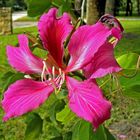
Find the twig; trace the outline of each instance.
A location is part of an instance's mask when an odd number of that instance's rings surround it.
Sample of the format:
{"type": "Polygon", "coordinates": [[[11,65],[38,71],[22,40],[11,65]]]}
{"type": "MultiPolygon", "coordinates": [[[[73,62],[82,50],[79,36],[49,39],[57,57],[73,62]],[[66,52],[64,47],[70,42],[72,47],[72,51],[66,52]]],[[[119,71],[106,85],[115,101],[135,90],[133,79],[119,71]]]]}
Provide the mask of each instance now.
{"type": "Polygon", "coordinates": [[[84,20],[84,13],[85,1],[87,0],[83,0],[81,8],[81,18],[83,22],[84,20]]]}

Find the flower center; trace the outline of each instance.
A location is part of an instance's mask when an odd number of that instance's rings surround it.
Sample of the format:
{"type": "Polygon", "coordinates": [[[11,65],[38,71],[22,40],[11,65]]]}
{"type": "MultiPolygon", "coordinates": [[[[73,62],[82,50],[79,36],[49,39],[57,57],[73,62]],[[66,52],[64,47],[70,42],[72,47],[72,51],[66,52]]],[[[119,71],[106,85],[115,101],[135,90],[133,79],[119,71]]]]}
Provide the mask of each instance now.
{"type": "Polygon", "coordinates": [[[54,87],[55,91],[55,93],[58,93],[59,92],[61,88],[63,83],[64,83],[65,79],[65,72],[60,68],[57,70],[54,65],[53,67],[52,65],[51,69],[48,68],[46,63],[47,62],[43,61],[43,67],[41,75],[41,80],[42,82],[46,82],[48,86],[49,85],[52,85],[54,87]],[[58,90],[58,91],[55,90],[59,89],[58,90]]]}

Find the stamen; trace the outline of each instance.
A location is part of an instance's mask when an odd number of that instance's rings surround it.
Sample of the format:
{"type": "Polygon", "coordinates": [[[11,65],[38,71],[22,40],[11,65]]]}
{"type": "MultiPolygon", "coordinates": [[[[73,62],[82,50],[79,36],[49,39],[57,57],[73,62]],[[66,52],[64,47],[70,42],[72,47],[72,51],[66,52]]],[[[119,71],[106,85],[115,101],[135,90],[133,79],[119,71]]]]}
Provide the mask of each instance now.
{"type": "Polygon", "coordinates": [[[51,75],[48,69],[45,61],[43,61],[43,63],[47,72],[50,77],[51,75]]]}
{"type": "MultiPolygon", "coordinates": [[[[65,80],[65,76],[64,71],[61,76],[61,79],[59,83],[59,87],[57,92],[55,93],[58,94],[61,89],[62,85],[63,84],[65,80]]],[[[62,71],[61,70],[61,72],[62,72],[62,71]]]]}
{"type": "Polygon", "coordinates": [[[45,71],[46,69],[48,76],[49,74],[49,78],[52,77],[48,69],[45,61],[43,61],[43,69],[41,75],[41,79],[42,83],[45,79],[46,82],[46,78],[45,71]]]}
{"type": "Polygon", "coordinates": [[[62,71],[59,67],[59,74],[62,75],[62,71]]]}
{"type": "Polygon", "coordinates": [[[61,78],[59,85],[60,83],[60,87],[64,82],[65,78],[65,74],[63,72],[61,78]]]}
{"type": "Polygon", "coordinates": [[[55,79],[56,83],[61,77],[61,75],[58,75],[55,79]]]}
{"type": "Polygon", "coordinates": [[[63,80],[63,84],[65,80],[65,74],[64,71],[62,76],[63,80]]]}
{"type": "Polygon", "coordinates": [[[45,76],[45,73],[46,65],[44,61],[43,62],[43,69],[41,75],[41,81],[43,82],[45,78],[44,74],[45,76]]]}
{"type": "Polygon", "coordinates": [[[55,67],[53,65],[52,70],[52,76],[54,80],[55,77],[55,67]]]}
{"type": "Polygon", "coordinates": [[[52,80],[50,81],[52,85],[55,90],[55,93],[57,88],[54,81],[52,80]]]}
{"type": "Polygon", "coordinates": [[[41,80],[43,83],[44,79],[46,81],[48,85],[52,85],[55,91],[55,94],[59,94],[58,93],[61,89],[63,82],[64,84],[65,78],[65,74],[61,69],[60,67],[59,69],[59,73],[56,78],[55,70],[55,66],[52,67],[52,75],[49,71],[47,65],[45,61],[43,61],[43,67],[41,75],[41,80]],[[47,75],[49,75],[48,81],[50,82],[47,82],[46,75],[45,71],[46,72],[47,70],[47,75]]]}

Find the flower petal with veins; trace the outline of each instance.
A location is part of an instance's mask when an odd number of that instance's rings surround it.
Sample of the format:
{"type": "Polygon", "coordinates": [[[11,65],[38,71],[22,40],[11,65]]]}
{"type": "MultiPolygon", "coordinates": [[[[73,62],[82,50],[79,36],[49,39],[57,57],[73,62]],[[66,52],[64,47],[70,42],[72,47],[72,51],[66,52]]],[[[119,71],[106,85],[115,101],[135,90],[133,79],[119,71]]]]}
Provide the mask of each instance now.
{"type": "Polygon", "coordinates": [[[97,53],[100,47],[107,41],[110,36],[113,36],[114,33],[116,37],[116,33],[120,34],[121,32],[120,30],[115,27],[111,28],[111,29],[103,24],[104,23],[98,22],[95,25],[89,26],[88,25],[82,26],[75,31],[70,40],[68,47],[70,55],[70,62],[69,60],[68,66],[66,70],[67,72],[74,71],[80,69],[86,65],[91,61],[95,54],[96,53],[97,53]],[[118,32],[116,31],[117,29],[118,31],[118,32]]]}
{"type": "Polygon", "coordinates": [[[96,85],[95,81],[91,80],[87,80],[80,82],[75,79],[68,77],[67,76],[66,80],[69,93],[68,95],[69,97],[69,106],[73,112],[77,114],[77,116],[78,116],[92,123],[95,129],[98,128],[99,125],[105,121],[105,120],[110,118],[111,103],[104,98],[101,91],[97,85],[96,85]]]}
{"type": "Polygon", "coordinates": [[[24,73],[29,74],[37,73],[41,73],[42,71],[43,66],[42,59],[39,58],[33,54],[32,53],[29,48],[28,45],[29,45],[28,42],[28,37],[27,39],[26,35],[18,35],[19,45],[19,47],[17,47],[7,46],[7,53],[8,61],[12,67],[13,67],[17,70],[24,73]]]}
{"type": "Polygon", "coordinates": [[[72,30],[72,26],[70,22],[71,22],[69,15],[66,13],[62,14],[64,15],[60,17],[56,17],[57,15],[58,10],[55,8],[51,8],[48,12],[48,13],[42,15],[38,23],[38,26],[40,37],[42,41],[44,46],[49,52],[53,57],[60,67],[62,66],[63,59],[63,55],[64,51],[63,44],[65,40],[71,31],[72,30]]]}
{"type": "Polygon", "coordinates": [[[5,121],[6,121],[10,118],[19,116],[24,114],[34,109],[38,108],[41,104],[45,102],[45,101],[53,91],[54,90],[51,84],[49,86],[48,84],[44,82],[40,82],[29,79],[22,79],[24,80],[20,80],[9,86],[8,90],[4,93],[4,98],[2,102],[2,106],[6,114],[5,115],[3,119],[5,121]]]}
{"type": "Polygon", "coordinates": [[[114,52],[113,47],[114,47],[112,43],[106,42],[98,51],[94,56],[91,63],[90,63],[85,67],[83,68],[85,76],[87,77],[85,78],[100,78],[108,74],[110,74],[114,72],[118,72],[122,69],[121,68],[117,62],[114,56],[114,52]]]}

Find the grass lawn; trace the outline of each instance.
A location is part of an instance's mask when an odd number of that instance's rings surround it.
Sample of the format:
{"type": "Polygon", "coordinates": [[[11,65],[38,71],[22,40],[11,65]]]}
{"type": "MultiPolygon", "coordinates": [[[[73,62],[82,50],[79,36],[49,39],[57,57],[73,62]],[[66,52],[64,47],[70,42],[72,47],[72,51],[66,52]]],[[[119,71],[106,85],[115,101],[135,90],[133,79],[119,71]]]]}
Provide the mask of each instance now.
{"type": "MultiPolygon", "coordinates": [[[[115,50],[115,53],[116,57],[125,53],[130,52],[136,52],[140,54],[140,46],[139,48],[140,42],[140,21],[136,21],[132,20],[134,21],[121,21],[125,31],[124,32],[124,38],[120,41],[115,50]]],[[[0,64],[0,76],[1,76],[7,71],[11,70],[11,68],[8,64],[6,54],[6,47],[8,44],[11,45],[15,46],[18,42],[17,37],[17,35],[25,32],[29,32],[35,35],[37,34],[37,28],[35,27],[28,27],[30,28],[26,28],[14,29],[14,34],[12,35],[8,35],[0,36],[0,59],[1,57],[0,64]]],[[[6,124],[2,123],[2,120],[3,112],[0,108],[0,139],[2,139],[2,133],[5,137],[5,140],[15,140],[19,139],[21,140],[23,139],[24,131],[26,125],[25,124],[22,117],[20,118],[22,119],[15,119],[7,122],[6,124]]],[[[43,134],[42,139],[43,140],[44,140],[47,134],[43,134]]],[[[39,52],[39,54],[43,55],[42,52],[39,52]]],[[[35,52],[38,53],[38,51],[35,52]]]]}
{"type": "Polygon", "coordinates": [[[136,52],[140,54],[140,46],[139,48],[140,44],[140,21],[121,21],[122,24],[124,28],[124,36],[122,40],[120,41],[116,48],[116,53],[115,51],[116,56],[121,55],[127,52],[136,52]]]}

